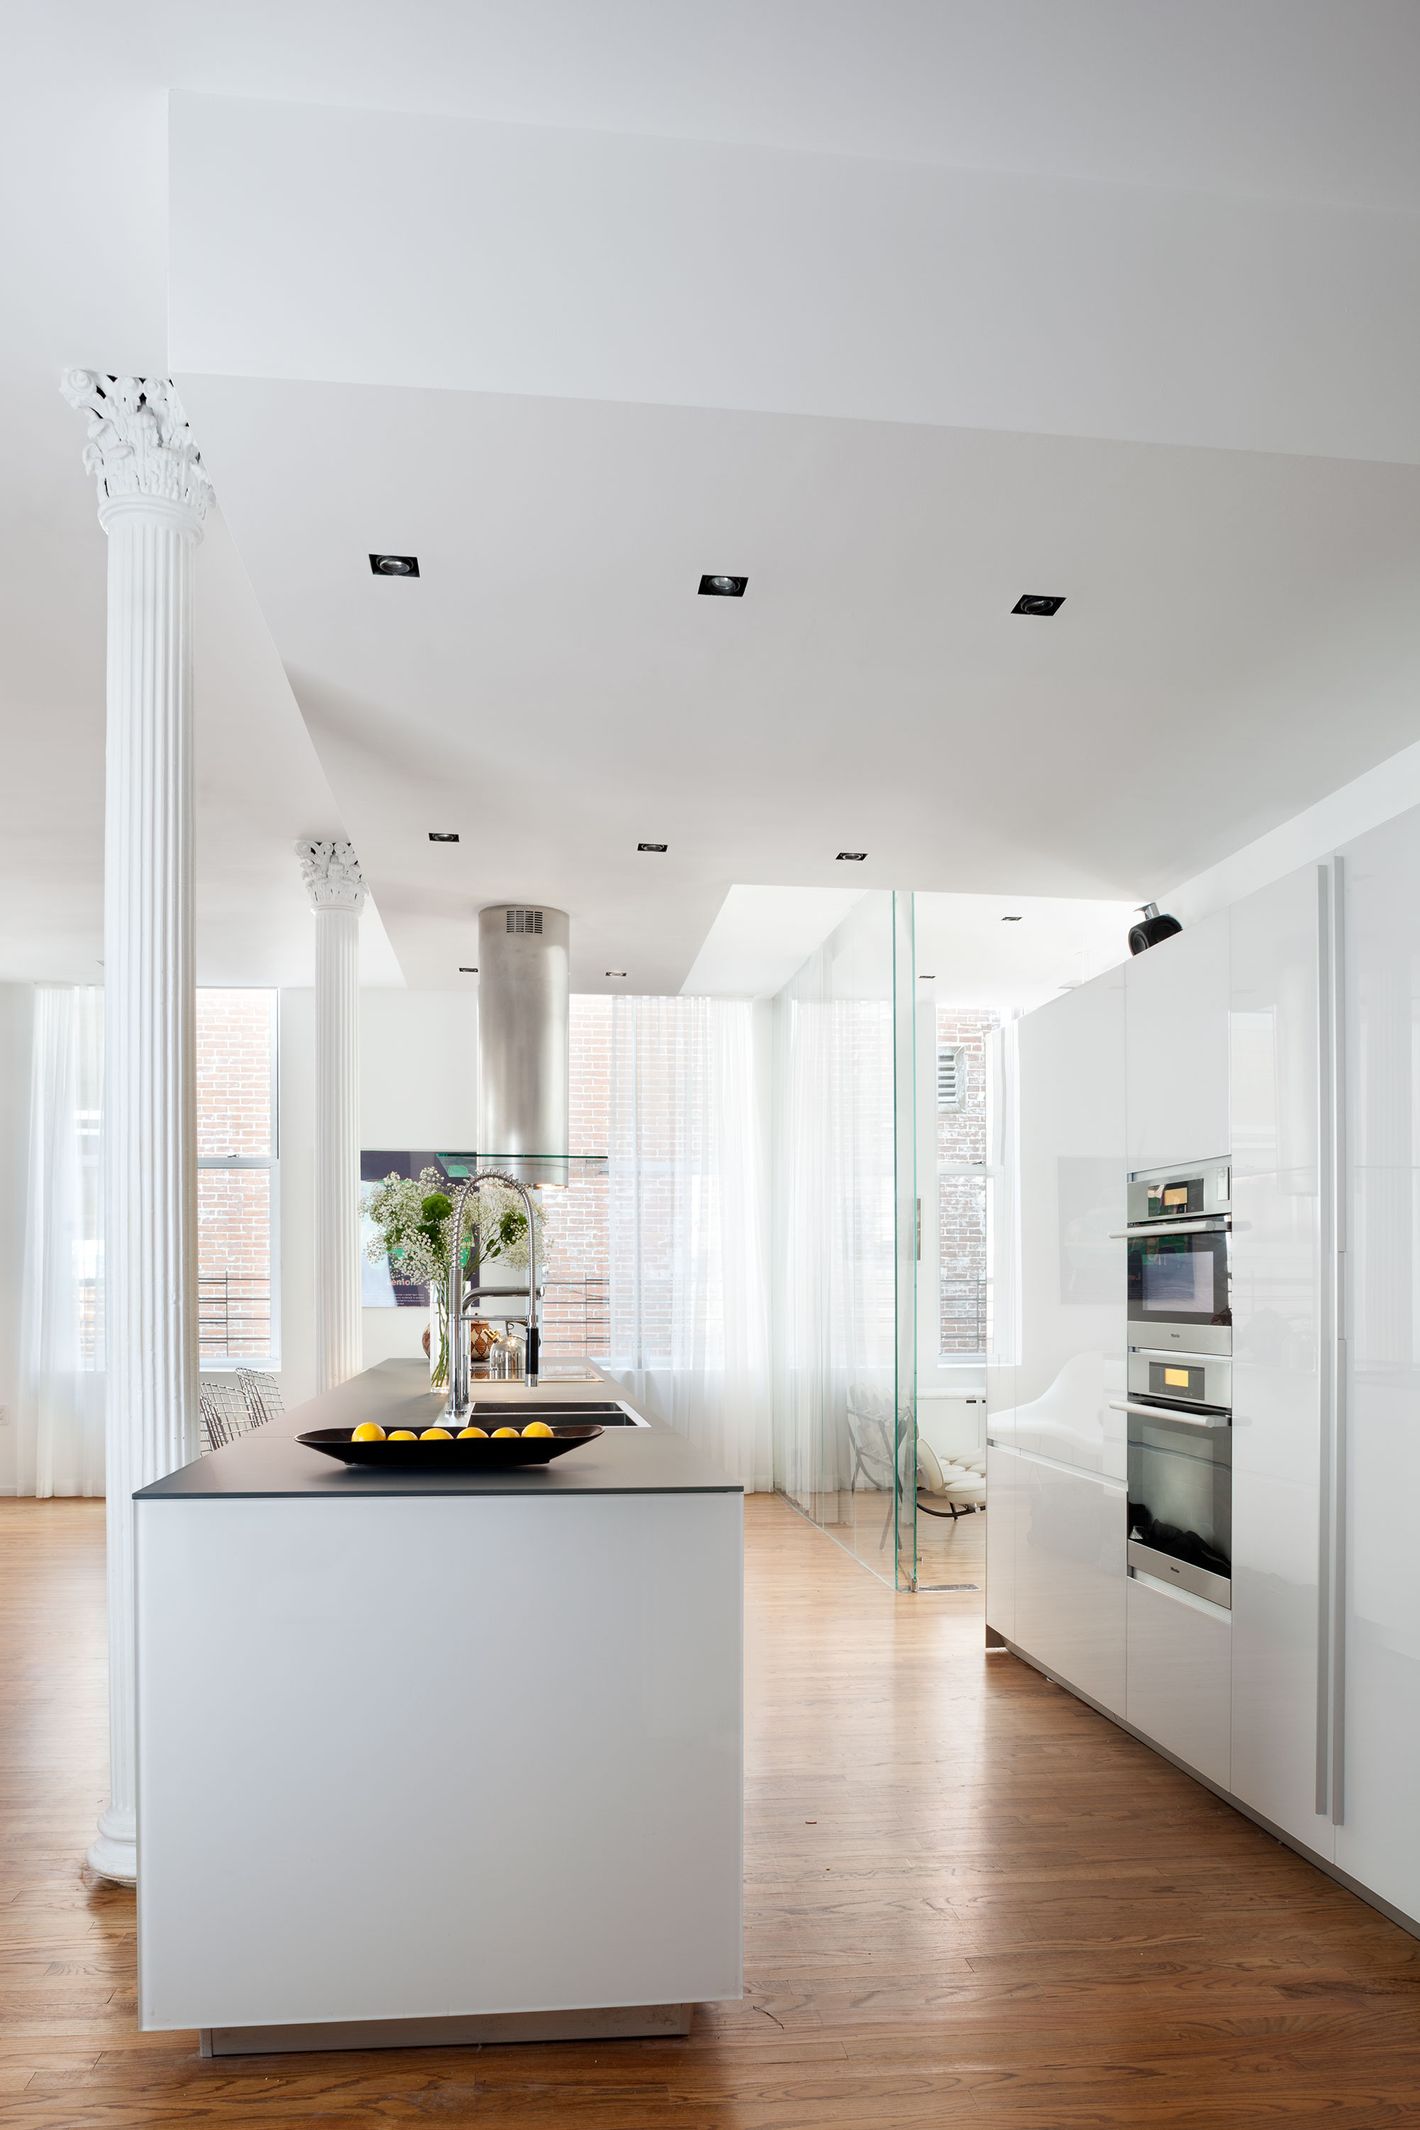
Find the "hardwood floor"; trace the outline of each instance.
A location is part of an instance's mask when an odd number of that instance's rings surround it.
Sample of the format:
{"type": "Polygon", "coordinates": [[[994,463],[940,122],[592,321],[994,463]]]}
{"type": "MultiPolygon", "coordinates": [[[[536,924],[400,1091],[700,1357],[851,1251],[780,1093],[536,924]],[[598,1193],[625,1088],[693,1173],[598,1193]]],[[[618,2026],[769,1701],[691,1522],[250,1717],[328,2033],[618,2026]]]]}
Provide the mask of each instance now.
{"type": "Polygon", "coordinates": [[[959,1515],[956,1519],[919,1511],[917,1522],[918,1587],[923,1590],[976,1585],[974,1602],[978,1618],[984,1618],[985,1576],[985,1545],[988,1510],[959,1515]]]}
{"type": "Polygon", "coordinates": [[[895,1597],[780,1501],[748,1504],[747,1992],[742,2004],[706,2009],[688,2041],[200,2061],[192,2035],[142,2035],[134,2028],[133,1897],[85,1883],[81,1860],[103,1792],[102,1506],[0,1501],[0,2124],[7,2130],[341,2130],[400,2122],[594,2130],[797,2130],[820,2126],[950,2125],[952,2130],[1260,2130],[1366,2130],[1420,2122],[1420,1946],[1155,1756],[1011,1657],[983,1657],[978,1597],[895,1597]]]}

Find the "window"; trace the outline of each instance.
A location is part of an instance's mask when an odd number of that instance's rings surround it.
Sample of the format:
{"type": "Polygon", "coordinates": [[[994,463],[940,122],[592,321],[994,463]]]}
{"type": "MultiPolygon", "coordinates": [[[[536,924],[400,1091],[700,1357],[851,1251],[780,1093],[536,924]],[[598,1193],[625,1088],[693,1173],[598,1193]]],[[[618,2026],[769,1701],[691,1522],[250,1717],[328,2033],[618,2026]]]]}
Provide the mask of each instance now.
{"type": "Polygon", "coordinates": [[[965,1051],[961,1045],[940,1045],[937,1055],[938,1112],[961,1110],[963,1104],[965,1073],[965,1051]]]}
{"type": "Polygon", "coordinates": [[[202,988],[197,992],[198,1307],[200,1365],[205,1369],[252,1363],[279,1366],[278,1313],[276,1305],[277,1135],[277,994],[272,990],[202,988]]]}
{"type": "Polygon", "coordinates": [[[943,1006],[937,1010],[936,1246],[938,1285],[938,1357],[945,1364],[980,1361],[989,1349],[991,1292],[988,1234],[992,1181],[989,1165],[989,1043],[997,1015],[943,1006]]]}

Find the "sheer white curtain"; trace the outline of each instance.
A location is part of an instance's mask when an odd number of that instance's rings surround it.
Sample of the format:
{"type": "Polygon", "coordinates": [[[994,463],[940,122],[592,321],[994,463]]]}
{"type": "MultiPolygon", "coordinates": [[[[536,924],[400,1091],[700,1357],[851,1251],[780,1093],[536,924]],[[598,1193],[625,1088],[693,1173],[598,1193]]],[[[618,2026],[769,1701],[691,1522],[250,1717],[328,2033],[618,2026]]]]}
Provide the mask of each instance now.
{"type": "Polygon", "coordinates": [[[774,1308],[773,1397],[777,1483],[791,1500],[890,1581],[895,1573],[896,1347],[897,1317],[891,895],[870,892],[774,1000],[773,1265],[774,1308]]]}
{"type": "Polygon", "coordinates": [[[102,1373],[100,1130],[102,1072],[102,992],[92,987],[39,988],[35,996],[19,1393],[17,1404],[18,1492],[35,1495],[101,1495],[104,1488],[104,1377],[102,1373]]]}
{"type": "Polygon", "coordinates": [[[608,1199],[611,1369],[616,1379],[752,1491],[772,1486],[765,1225],[754,1010],[749,1001],[680,997],[615,999],[612,1011],[608,1199]]]}

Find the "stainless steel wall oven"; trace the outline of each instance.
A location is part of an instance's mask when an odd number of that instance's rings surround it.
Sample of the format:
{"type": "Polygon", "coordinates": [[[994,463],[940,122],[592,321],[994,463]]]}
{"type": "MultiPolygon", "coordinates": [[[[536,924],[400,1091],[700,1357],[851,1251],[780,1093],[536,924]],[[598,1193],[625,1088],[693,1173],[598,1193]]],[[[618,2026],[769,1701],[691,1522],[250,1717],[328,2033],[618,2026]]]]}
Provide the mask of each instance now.
{"type": "Polygon", "coordinates": [[[1129,1351],[1127,1373],[1128,1562],[1131,1571],[1229,1608],[1231,1592],[1231,1310],[1229,1286],[1230,1169],[1221,1161],[1138,1175],[1129,1181],[1127,1242],[1129,1351]]]}
{"type": "Polygon", "coordinates": [[[1128,1228],[1124,1231],[1127,1248],[1127,1306],[1131,1344],[1201,1354],[1231,1353],[1230,1246],[1230,1190],[1228,1165],[1216,1162],[1192,1169],[1130,1178],[1128,1228]]]}

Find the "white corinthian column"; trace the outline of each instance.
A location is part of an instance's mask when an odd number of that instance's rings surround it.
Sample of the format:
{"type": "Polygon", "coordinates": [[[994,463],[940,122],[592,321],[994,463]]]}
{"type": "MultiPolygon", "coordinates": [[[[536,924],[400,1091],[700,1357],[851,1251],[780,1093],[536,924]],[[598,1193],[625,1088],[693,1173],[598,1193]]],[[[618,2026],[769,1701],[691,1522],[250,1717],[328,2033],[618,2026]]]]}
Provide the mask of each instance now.
{"type": "Polygon", "coordinates": [[[365,897],[363,876],[350,843],[342,840],[308,839],[296,845],[315,918],[315,1256],[317,1389],[324,1392],[354,1375],[361,1367],[360,1160],[358,1100],[359,920],[365,897]]]}
{"type": "Polygon", "coordinates": [[[192,573],[211,486],[170,382],[71,370],[61,380],[64,397],[89,418],[84,468],[97,476],[99,520],[108,536],[105,857],[104,1309],[110,1741],[110,1798],[87,1856],[98,1874],[127,1883],[135,1882],[133,1492],[197,1455],[192,708],[192,573]]]}

